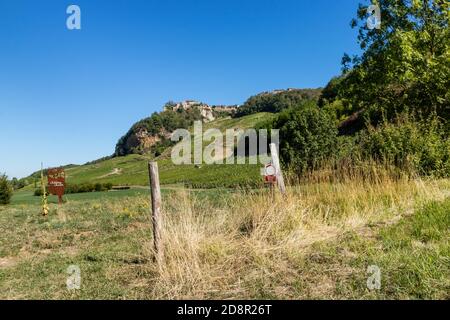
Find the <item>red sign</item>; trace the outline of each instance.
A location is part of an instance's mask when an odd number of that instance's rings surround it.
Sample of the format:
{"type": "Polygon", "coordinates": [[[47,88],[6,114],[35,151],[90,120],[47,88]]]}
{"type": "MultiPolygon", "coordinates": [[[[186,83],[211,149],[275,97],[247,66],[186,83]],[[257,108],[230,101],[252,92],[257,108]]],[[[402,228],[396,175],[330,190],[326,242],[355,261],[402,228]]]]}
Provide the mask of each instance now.
{"type": "Polygon", "coordinates": [[[275,167],[271,164],[269,164],[265,166],[264,171],[264,179],[265,183],[270,184],[276,184],[277,181],[276,176],[276,171],[275,167]]]}
{"type": "Polygon", "coordinates": [[[65,173],[64,169],[56,168],[54,169],[49,169],[47,174],[48,178],[48,190],[50,194],[56,195],[59,197],[59,201],[61,204],[62,200],[62,196],[64,195],[65,189],[65,173]]]}

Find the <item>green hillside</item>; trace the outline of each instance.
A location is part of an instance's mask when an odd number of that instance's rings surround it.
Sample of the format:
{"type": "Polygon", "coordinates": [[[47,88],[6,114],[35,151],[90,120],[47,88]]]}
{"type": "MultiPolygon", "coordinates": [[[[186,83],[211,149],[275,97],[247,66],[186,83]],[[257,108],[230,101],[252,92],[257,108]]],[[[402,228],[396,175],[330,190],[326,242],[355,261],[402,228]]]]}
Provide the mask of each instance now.
{"type": "MultiPolygon", "coordinates": [[[[170,148],[160,156],[156,158],[159,164],[161,184],[182,184],[190,187],[201,188],[228,187],[247,186],[254,187],[261,183],[260,170],[261,165],[204,165],[200,166],[190,165],[174,165],[170,159],[170,148]]],[[[109,182],[115,185],[148,185],[148,172],[147,165],[149,160],[154,160],[150,155],[144,155],[132,154],[126,156],[113,158],[96,163],[79,166],[73,166],[66,169],[66,180],[68,184],[96,183],[105,183],[109,182]]],[[[251,128],[262,121],[266,121],[275,115],[268,113],[259,113],[239,118],[222,118],[204,125],[202,129],[216,128],[225,133],[225,129],[244,129],[251,128]]],[[[35,187],[31,185],[26,189],[31,189],[35,187]]]]}

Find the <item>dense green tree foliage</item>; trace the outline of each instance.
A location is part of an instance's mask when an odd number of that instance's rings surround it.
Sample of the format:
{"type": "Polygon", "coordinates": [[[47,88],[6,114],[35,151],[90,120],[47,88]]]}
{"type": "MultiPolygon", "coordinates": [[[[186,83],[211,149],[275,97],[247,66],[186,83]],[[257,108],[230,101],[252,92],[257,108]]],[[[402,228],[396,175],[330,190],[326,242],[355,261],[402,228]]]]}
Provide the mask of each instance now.
{"type": "Polygon", "coordinates": [[[9,204],[12,196],[13,190],[11,185],[6,175],[4,175],[6,174],[0,175],[0,205],[5,205],[9,204]]]}
{"type": "Polygon", "coordinates": [[[371,127],[361,136],[360,134],[359,149],[364,158],[372,158],[378,160],[379,162],[392,164],[400,168],[405,169],[423,175],[430,176],[443,177],[450,176],[450,142],[441,122],[434,114],[424,119],[414,119],[410,115],[404,114],[393,122],[384,121],[377,128],[371,127]]]}
{"type": "Polygon", "coordinates": [[[333,78],[322,91],[318,104],[320,112],[313,108],[299,108],[278,117],[269,127],[281,129],[281,155],[285,164],[299,173],[312,169],[325,160],[331,163],[342,163],[357,166],[362,162],[372,160],[423,175],[450,176],[450,146],[449,137],[450,99],[449,2],[438,0],[378,0],[381,11],[381,29],[368,29],[367,24],[368,15],[367,6],[360,5],[352,26],[359,29],[358,41],[363,54],[351,58],[346,54],[343,59],[344,72],[341,76],[333,78]],[[349,136],[336,137],[336,126],[340,134],[349,136]]]}
{"type": "MultiPolygon", "coordinates": [[[[113,184],[111,183],[85,183],[81,184],[67,184],[65,188],[65,194],[76,194],[80,193],[97,192],[102,192],[111,190],[113,188],[113,184]]],[[[41,196],[43,195],[43,191],[41,188],[37,188],[34,192],[34,196],[41,196]]],[[[48,196],[48,191],[47,194],[48,196]]]]}
{"type": "Polygon", "coordinates": [[[13,189],[16,190],[20,189],[26,186],[26,184],[25,180],[21,179],[20,180],[14,177],[15,178],[11,179],[11,182],[10,182],[13,189]]]}
{"type": "Polygon", "coordinates": [[[366,26],[368,17],[367,6],[360,5],[356,19],[352,22],[352,26],[359,29],[358,41],[363,54],[351,58],[346,54],[343,59],[344,75],[337,83],[334,78],[322,97],[328,101],[340,98],[349,110],[355,111],[363,109],[373,124],[381,121],[383,117],[393,118],[400,112],[406,111],[421,114],[429,114],[435,111],[441,118],[448,119],[450,115],[450,63],[449,2],[445,0],[379,0],[377,2],[381,10],[381,29],[370,29],[366,26]]]}
{"type": "Polygon", "coordinates": [[[265,93],[250,97],[237,111],[235,116],[240,117],[255,113],[264,112],[276,113],[310,101],[317,101],[320,96],[321,89],[293,89],[284,91],[272,93],[265,93]]]}
{"type": "Polygon", "coordinates": [[[310,104],[299,108],[295,108],[281,113],[271,125],[272,128],[278,128],[280,131],[280,153],[282,162],[298,173],[303,173],[305,170],[318,167],[322,162],[334,154],[337,143],[337,130],[334,119],[327,111],[320,109],[315,104],[310,104]]]}
{"type": "Polygon", "coordinates": [[[107,191],[111,190],[113,186],[112,183],[94,183],[96,184],[88,183],[84,183],[82,184],[70,184],[66,185],[65,192],[67,194],[85,193],[90,192],[98,192],[107,191]]]}

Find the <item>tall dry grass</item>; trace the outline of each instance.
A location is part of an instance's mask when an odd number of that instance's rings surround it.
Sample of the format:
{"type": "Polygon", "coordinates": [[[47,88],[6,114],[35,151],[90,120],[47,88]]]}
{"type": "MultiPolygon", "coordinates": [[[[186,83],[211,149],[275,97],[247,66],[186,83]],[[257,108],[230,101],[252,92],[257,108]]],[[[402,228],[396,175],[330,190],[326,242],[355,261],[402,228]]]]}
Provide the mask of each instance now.
{"type": "Polygon", "coordinates": [[[427,181],[405,177],[393,177],[383,172],[370,171],[371,178],[353,173],[338,182],[322,181],[312,184],[301,184],[290,188],[286,196],[263,191],[243,191],[229,197],[225,204],[198,198],[187,190],[175,193],[165,200],[163,237],[165,257],[162,266],[149,265],[152,285],[151,296],[156,299],[215,298],[296,298],[333,297],[333,282],[312,270],[304,270],[305,261],[312,253],[312,245],[324,241],[332,241],[350,230],[372,237],[370,226],[393,224],[401,217],[412,213],[418,204],[434,199],[442,199],[448,195],[448,181],[427,181]]]}

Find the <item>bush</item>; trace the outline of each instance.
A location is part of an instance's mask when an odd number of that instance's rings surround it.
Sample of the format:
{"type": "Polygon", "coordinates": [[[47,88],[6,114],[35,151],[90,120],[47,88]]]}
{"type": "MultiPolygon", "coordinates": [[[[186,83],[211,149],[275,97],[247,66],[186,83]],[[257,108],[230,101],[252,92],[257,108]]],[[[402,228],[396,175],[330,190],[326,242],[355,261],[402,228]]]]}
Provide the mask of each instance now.
{"type": "Polygon", "coordinates": [[[383,162],[392,164],[403,169],[411,169],[422,175],[441,177],[446,177],[450,176],[450,141],[442,123],[436,116],[432,116],[428,119],[416,120],[411,116],[405,115],[401,115],[394,123],[385,122],[376,128],[371,127],[367,130],[367,134],[361,135],[361,151],[365,157],[371,157],[383,162]]]}
{"type": "MultiPolygon", "coordinates": [[[[112,189],[113,185],[112,183],[94,183],[96,184],[88,183],[78,185],[76,184],[67,184],[65,188],[65,194],[75,194],[80,193],[97,192],[108,191],[112,189]]],[[[42,196],[42,190],[43,189],[39,188],[35,190],[34,195],[37,196],[42,196]]]]}
{"type": "Polygon", "coordinates": [[[79,186],[75,184],[67,184],[65,188],[65,192],[66,194],[79,193],[79,186]]]}
{"type": "Polygon", "coordinates": [[[24,188],[26,186],[25,181],[21,180],[16,179],[18,178],[13,178],[10,183],[11,183],[11,185],[13,189],[14,190],[18,190],[24,188]]]}
{"type": "Polygon", "coordinates": [[[296,173],[302,173],[309,169],[315,168],[321,163],[334,154],[337,144],[337,129],[335,125],[335,119],[325,110],[319,109],[315,104],[281,113],[270,126],[280,130],[280,156],[283,163],[288,166],[296,173]]]}
{"type": "MultiPolygon", "coordinates": [[[[35,189],[34,194],[34,196],[39,196],[39,197],[43,195],[43,191],[42,188],[37,188],[39,189],[35,189]]],[[[47,197],[49,194],[47,191],[46,193],[47,197]]]]}
{"type": "Polygon", "coordinates": [[[241,107],[239,107],[235,115],[236,117],[240,117],[261,112],[265,112],[276,113],[298,106],[298,105],[312,101],[317,101],[321,93],[321,89],[290,89],[292,90],[282,91],[278,93],[265,93],[250,97],[241,107]]]}
{"type": "Polygon", "coordinates": [[[65,192],[67,194],[83,193],[92,192],[99,192],[108,191],[112,189],[113,185],[112,183],[94,183],[96,184],[88,183],[78,185],[76,184],[70,184],[66,185],[65,192]]]}
{"type": "Polygon", "coordinates": [[[84,193],[93,192],[95,189],[94,185],[86,183],[84,184],[83,184],[79,186],[79,190],[78,193],[84,193]]]}
{"type": "Polygon", "coordinates": [[[9,204],[12,196],[13,191],[11,186],[5,174],[1,175],[0,176],[0,205],[5,205],[9,204]]]}
{"type": "Polygon", "coordinates": [[[111,190],[113,186],[113,184],[111,183],[105,183],[104,186],[107,191],[111,190]]]}

